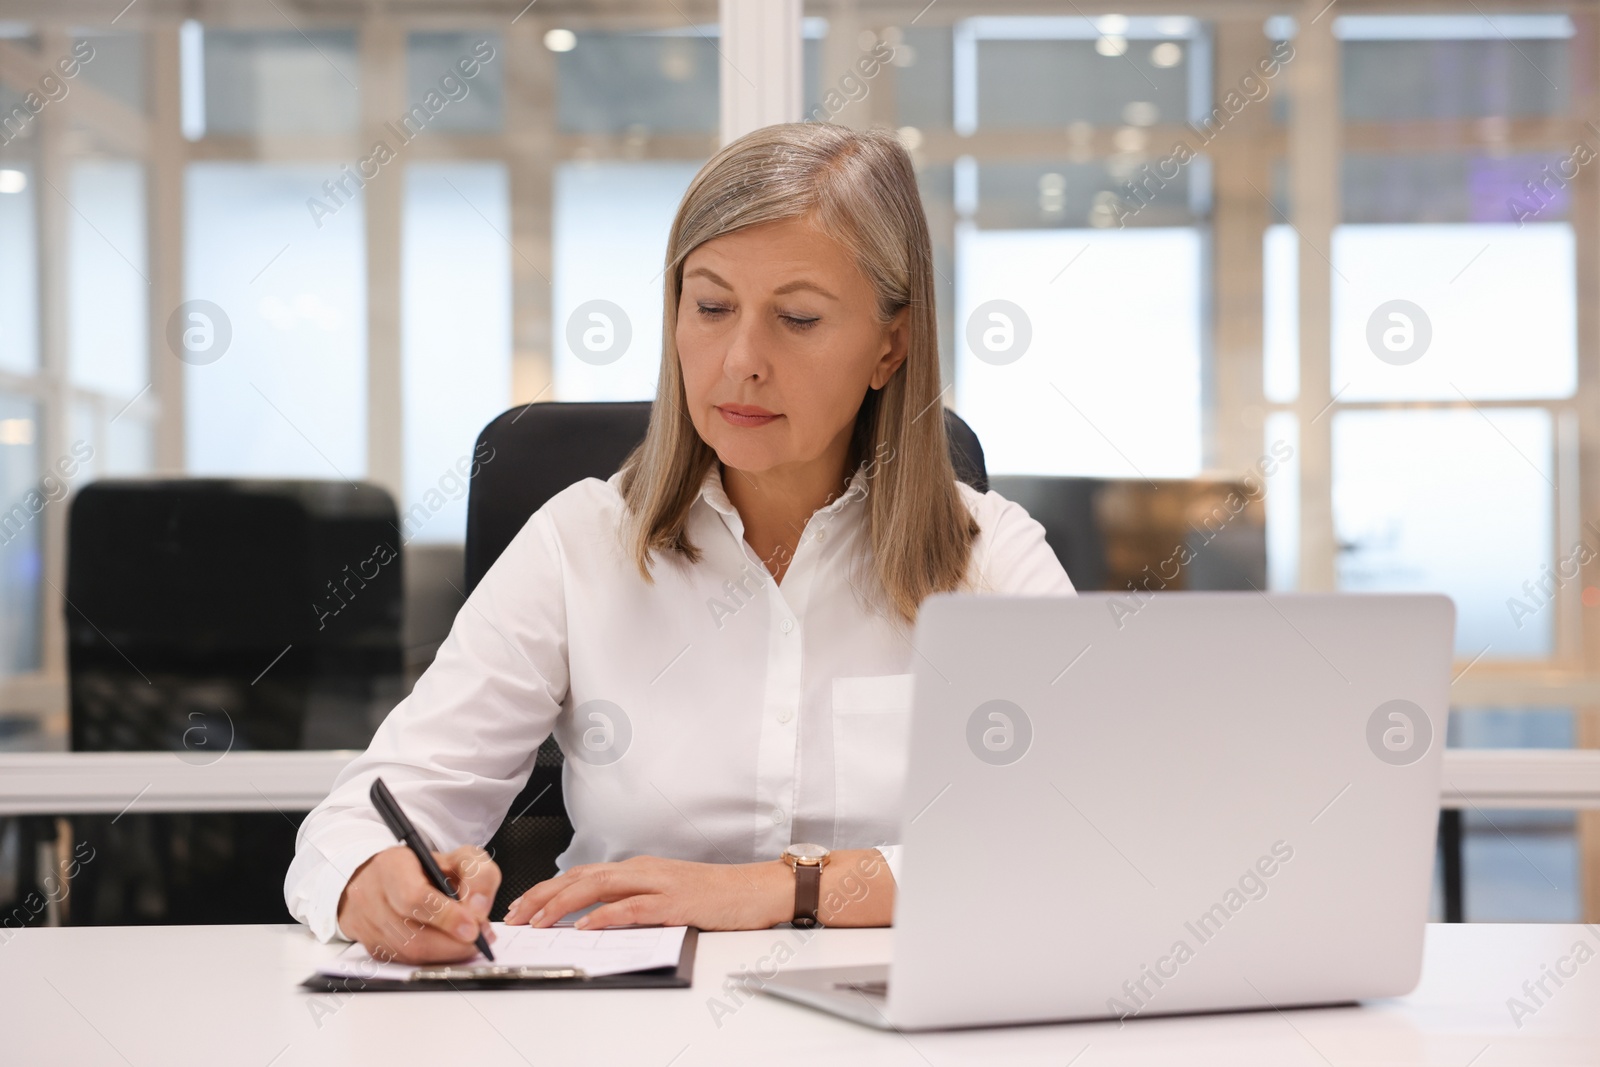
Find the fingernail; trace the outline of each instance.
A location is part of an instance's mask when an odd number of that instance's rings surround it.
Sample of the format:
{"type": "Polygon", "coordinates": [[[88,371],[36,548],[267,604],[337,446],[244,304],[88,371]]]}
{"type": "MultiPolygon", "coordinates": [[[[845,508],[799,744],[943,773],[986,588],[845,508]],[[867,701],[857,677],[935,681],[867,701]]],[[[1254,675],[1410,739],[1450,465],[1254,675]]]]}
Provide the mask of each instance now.
{"type": "Polygon", "coordinates": [[[529,925],[535,925],[544,915],[544,909],[541,909],[534,913],[529,919],[529,925]]]}
{"type": "Polygon", "coordinates": [[[586,915],[577,920],[574,924],[576,928],[586,928],[589,923],[589,917],[586,915]]]}
{"type": "Polygon", "coordinates": [[[474,938],[478,928],[475,924],[468,922],[461,922],[456,929],[456,933],[459,940],[471,940],[474,938]]]}
{"type": "Polygon", "coordinates": [[[475,893],[470,897],[469,906],[475,910],[486,912],[490,904],[489,898],[484,893],[475,893]]]}

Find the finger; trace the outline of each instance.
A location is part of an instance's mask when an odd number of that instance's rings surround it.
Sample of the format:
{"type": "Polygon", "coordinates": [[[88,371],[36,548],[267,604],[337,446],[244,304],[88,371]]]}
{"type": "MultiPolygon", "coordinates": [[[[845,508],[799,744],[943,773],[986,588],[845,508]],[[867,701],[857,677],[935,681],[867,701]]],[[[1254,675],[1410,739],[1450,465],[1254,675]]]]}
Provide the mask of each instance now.
{"type": "Polygon", "coordinates": [[[441,869],[450,880],[461,900],[469,910],[486,919],[502,878],[500,870],[486,851],[476,846],[467,845],[448,853],[434,853],[441,869]]]}
{"type": "Polygon", "coordinates": [[[399,918],[431,927],[446,936],[469,945],[474,943],[481,927],[479,916],[432,887],[422,873],[420,864],[412,857],[413,873],[385,881],[387,910],[399,918]]]}
{"type": "Polygon", "coordinates": [[[588,876],[596,865],[585,864],[574,867],[536,884],[513,902],[505,920],[508,924],[517,924],[545,908],[549,900],[558,892],[579,879],[588,876]]]}
{"type": "Polygon", "coordinates": [[[505,921],[509,924],[525,923],[531,915],[541,911],[552,897],[563,888],[575,882],[575,876],[569,871],[536,884],[512,902],[508,909],[505,921]]]}
{"type": "Polygon", "coordinates": [[[635,895],[601,905],[578,919],[575,925],[581,929],[601,929],[612,926],[639,925],[656,925],[664,922],[666,898],[658,893],[635,895]]]}
{"type": "Polygon", "coordinates": [[[546,883],[540,883],[512,901],[507,910],[504,920],[508,925],[517,925],[525,922],[531,913],[542,906],[543,895],[537,898],[534,895],[534,891],[546,883]]]}
{"type": "Polygon", "coordinates": [[[627,895],[618,889],[614,877],[600,870],[592,870],[543,895],[543,901],[535,899],[530,891],[528,924],[535,927],[547,927],[571,912],[607,899],[615,899],[619,895],[627,895]]]}
{"type": "Polygon", "coordinates": [[[601,901],[613,901],[642,892],[656,891],[660,888],[630,876],[606,865],[557,892],[545,903],[540,911],[530,916],[529,926],[548,927],[567,914],[601,901]]]}
{"type": "Polygon", "coordinates": [[[373,936],[362,940],[369,953],[380,962],[392,962],[409,964],[465,962],[478,954],[475,946],[463,943],[433,928],[413,921],[402,921],[404,917],[396,916],[373,936]]]}

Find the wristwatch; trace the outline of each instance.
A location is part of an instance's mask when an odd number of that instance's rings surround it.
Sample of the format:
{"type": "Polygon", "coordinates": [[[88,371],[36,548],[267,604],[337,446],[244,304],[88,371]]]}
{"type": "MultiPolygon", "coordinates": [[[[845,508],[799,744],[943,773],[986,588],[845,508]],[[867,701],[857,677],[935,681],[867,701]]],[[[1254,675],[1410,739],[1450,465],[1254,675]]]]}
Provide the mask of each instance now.
{"type": "Polygon", "coordinates": [[[820,896],[821,870],[829,861],[830,850],[824,846],[810,843],[796,843],[788,846],[783,853],[783,858],[795,873],[796,881],[794,917],[791,924],[798,928],[812,928],[820,925],[817,915],[820,896]]]}

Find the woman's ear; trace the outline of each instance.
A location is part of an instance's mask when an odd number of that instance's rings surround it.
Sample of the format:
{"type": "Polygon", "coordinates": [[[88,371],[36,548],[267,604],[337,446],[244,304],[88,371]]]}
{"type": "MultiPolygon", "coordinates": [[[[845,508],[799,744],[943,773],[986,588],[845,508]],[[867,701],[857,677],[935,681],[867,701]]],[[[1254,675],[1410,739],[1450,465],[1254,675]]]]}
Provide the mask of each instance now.
{"type": "Polygon", "coordinates": [[[870,384],[872,389],[882,389],[906,360],[909,352],[909,317],[910,309],[909,305],[899,309],[885,327],[885,349],[874,369],[870,384]]]}

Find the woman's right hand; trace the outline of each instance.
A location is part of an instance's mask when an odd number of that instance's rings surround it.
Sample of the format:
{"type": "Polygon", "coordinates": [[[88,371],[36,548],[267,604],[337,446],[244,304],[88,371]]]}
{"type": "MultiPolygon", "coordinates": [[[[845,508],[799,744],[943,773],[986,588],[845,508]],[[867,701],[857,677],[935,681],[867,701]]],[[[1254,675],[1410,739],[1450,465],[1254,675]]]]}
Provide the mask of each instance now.
{"type": "Polygon", "coordinates": [[[461,900],[453,901],[432,886],[415,855],[403,844],[379,852],[362,864],[348,881],[341,896],[337,916],[342,931],[359,942],[379,961],[414,964],[463,962],[478,954],[474,942],[480,931],[491,943],[495,938],[487,916],[502,878],[498,867],[483,849],[467,845],[448,853],[436,852],[432,855],[461,900]]]}

